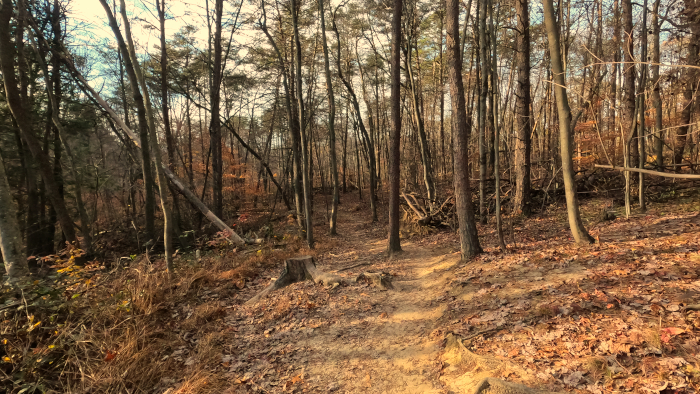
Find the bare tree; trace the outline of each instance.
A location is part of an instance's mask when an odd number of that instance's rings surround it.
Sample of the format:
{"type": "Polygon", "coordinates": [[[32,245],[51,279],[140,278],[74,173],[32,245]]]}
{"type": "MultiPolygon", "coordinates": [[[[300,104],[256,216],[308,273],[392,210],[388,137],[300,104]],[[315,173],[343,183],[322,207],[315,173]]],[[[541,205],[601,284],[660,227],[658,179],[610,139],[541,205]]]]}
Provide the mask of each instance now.
{"type": "Polygon", "coordinates": [[[530,165],[531,143],[531,130],[530,107],[531,103],[530,82],[530,29],[528,0],[515,0],[517,19],[516,44],[516,58],[518,73],[515,94],[516,98],[515,107],[516,127],[515,158],[514,162],[516,175],[516,182],[513,206],[514,212],[529,216],[531,212],[531,196],[530,165]]]}
{"type": "Polygon", "coordinates": [[[394,0],[392,22],[391,72],[391,115],[392,123],[389,134],[389,229],[388,252],[390,255],[401,251],[400,234],[399,210],[400,168],[400,147],[401,127],[400,58],[401,38],[402,0],[394,0]]]}
{"type": "Polygon", "coordinates": [[[479,241],[471,198],[469,175],[468,144],[468,132],[465,106],[466,107],[462,74],[462,55],[459,40],[459,0],[446,0],[446,51],[448,59],[450,94],[452,103],[454,161],[454,179],[456,210],[458,218],[462,260],[468,260],[482,252],[479,241]]]}
{"type": "Polygon", "coordinates": [[[307,242],[310,248],[314,248],[314,242],[312,218],[313,211],[311,198],[312,191],[311,189],[309,161],[307,134],[303,130],[305,123],[304,103],[303,98],[302,80],[301,63],[302,59],[301,54],[301,44],[299,36],[298,15],[299,10],[297,6],[296,0],[291,0],[291,8],[293,29],[295,48],[294,60],[296,73],[296,90],[299,122],[301,129],[301,148],[302,170],[302,183],[304,195],[304,202],[306,226],[305,226],[307,242]]]}
{"type": "Polygon", "coordinates": [[[324,0],[318,0],[320,19],[322,27],[322,42],[324,58],[324,67],[328,97],[329,113],[328,117],[329,121],[329,152],[331,168],[331,176],[332,180],[333,194],[330,218],[330,234],[333,235],[337,234],[337,213],[339,201],[339,188],[336,149],[335,118],[336,113],[334,92],[333,90],[329,60],[329,55],[326,35],[326,31],[324,7],[324,0]]]}
{"type": "Polygon", "coordinates": [[[562,63],[560,39],[560,30],[556,22],[552,0],[543,0],[545,26],[547,34],[556,100],[559,124],[559,141],[568,217],[571,232],[576,243],[592,243],[593,239],[586,230],[580,216],[576,185],[574,177],[573,154],[573,142],[571,126],[571,112],[566,90],[565,72],[562,63]]]}

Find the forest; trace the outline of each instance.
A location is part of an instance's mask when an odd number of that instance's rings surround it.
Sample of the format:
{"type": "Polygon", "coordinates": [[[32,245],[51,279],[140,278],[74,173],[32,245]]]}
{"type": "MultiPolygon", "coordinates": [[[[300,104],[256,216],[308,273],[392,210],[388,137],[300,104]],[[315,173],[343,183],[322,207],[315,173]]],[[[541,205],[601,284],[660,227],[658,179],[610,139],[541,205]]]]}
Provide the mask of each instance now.
{"type": "Polygon", "coordinates": [[[700,382],[700,5],[696,0],[350,0],[0,0],[0,251],[0,391],[11,393],[227,393],[300,392],[427,393],[698,393],[700,382]]]}

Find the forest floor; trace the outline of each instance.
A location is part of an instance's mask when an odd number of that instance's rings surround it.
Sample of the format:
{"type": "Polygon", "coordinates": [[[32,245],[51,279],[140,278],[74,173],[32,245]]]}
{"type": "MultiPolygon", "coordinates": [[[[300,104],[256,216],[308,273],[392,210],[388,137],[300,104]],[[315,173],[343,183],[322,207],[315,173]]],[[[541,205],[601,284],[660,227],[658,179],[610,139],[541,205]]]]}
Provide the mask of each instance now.
{"type": "Polygon", "coordinates": [[[403,253],[392,259],[385,256],[386,229],[345,205],[338,220],[341,235],[330,239],[323,235],[318,243],[327,246],[315,256],[319,268],[351,279],[365,271],[389,273],[393,278],[394,290],[356,284],[329,290],[309,282],[295,284],[274,293],[252,306],[241,306],[279,273],[279,266],[246,286],[231,300],[222,300],[228,310],[223,323],[228,327],[216,373],[225,375],[231,392],[470,393],[481,378],[492,376],[551,391],[693,393],[700,389],[700,348],[698,341],[700,290],[700,200],[691,198],[669,204],[652,204],[646,214],[596,223],[602,202],[593,200],[583,204],[587,226],[600,243],[583,247],[572,244],[563,206],[515,224],[507,255],[497,250],[492,226],[479,227],[485,253],[472,261],[461,263],[457,239],[452,232],[444,231],[403,241],[403,253]],[[454,364],[455,355],[445,350],[446,334],[457,333],[465,347],[490,362],[454,364]]]}
{"type": "MultiPolygon", "coordinates": [[[[572,243],[564,207],[549,207],[547,211],[507,226],[508,254],[498,250],[493,225],[478,226],[484,253],[471,261],[460,262],[458,238],[447,229],[409,237],[402,242],[403,252],[392,258],[386,257],[386,226],[370,222],[368,212],[345,195],[338,220],[340,235],[330,238],[318,224],[318,249],[311,251],[301,246],[300,240],[288,239],[286,249],[210,253],[197,263],[183,256],[178,263],[195,267],[181,272],[177,281],[146,272],[162,272],[162,264],[155,260],[147,271],[134,263],[130,276],[119,284],[95,287],[111,298],[126,282],[131,296],[109,303],[87,302],[83,320],[57,329],[52,344],[64,343],[63,368],[64,392],[246,393],[321,392],[356,393],[472,393],[482,378],[493,377],[552,392],[606,393],[621,392],[658,393],[697,393],[700,385],[700,195],[678,197],[671,203],[650,204],[647,213],[625,218],[599,222],[602,200],[586,200],[582,206],[584,221],[598,243],[581,247],[572,243]],[[331,289],[307,281],[290,285],[249,306],[243,304],[279,276],[284,258],[312,254],[319,269],[346,277],[349,284],[331,289]],[[386,290],[351,280],[364,271],[390,273],[394,288],[386,290]],[[227,261],[247,255],[249,267],[227,261]]],[[[322,212],[317,212],[317,223],[322,223],[322,212]]]]}

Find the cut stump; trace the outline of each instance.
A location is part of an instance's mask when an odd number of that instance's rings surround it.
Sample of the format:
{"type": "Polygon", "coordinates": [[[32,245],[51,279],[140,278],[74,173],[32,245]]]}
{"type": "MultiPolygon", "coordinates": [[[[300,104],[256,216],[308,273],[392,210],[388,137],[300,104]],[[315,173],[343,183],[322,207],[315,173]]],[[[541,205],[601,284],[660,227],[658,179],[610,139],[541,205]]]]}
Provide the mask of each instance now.
{"type": "Polygon", "coordinates": [[[250,305],[255,303],[266,296],[270,293],[294,283],[306,280],[311,280],[315,283],[333,287],[334,288],[344,282],[342,277],[324,272],[318,269],[315,264],[313,257],[309,256],[298,257],[287,259],[284,267],[278,278],[271,284],[245,303],[245,305],[250,305]]]}

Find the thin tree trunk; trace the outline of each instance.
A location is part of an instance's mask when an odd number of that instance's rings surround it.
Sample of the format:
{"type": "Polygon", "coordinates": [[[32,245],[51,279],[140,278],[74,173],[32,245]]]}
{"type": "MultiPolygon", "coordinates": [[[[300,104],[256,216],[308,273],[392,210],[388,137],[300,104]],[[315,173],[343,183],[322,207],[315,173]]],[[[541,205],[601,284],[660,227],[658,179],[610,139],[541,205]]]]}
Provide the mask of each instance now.
{"type": "MultiPolygon", "coordinates": [[[[646,136],[645,118],[646,110],[645,92],[646,88],[647,72],[648,67],[645,63],[648,61],[647,56],[648,41],[647,32],[647,0],[644,0],[641,34],[641,55],[642,65],[640,88],[641,93],[639,98],[640,102],[638,134],[638,141],[639,157],[638,164],[639,168],[643,169],[646,162],[646,146],[645,142],[646,136]]],[[[645,178],[643,173],[639,173],[638,195],[641,213],[646,211],[645,188],[645,178]]]]}
{"type": "Polygon", "coordinates": [[[663,155],[664,139],[662,121],[662,105],[659,79],[660,75],[660,34],[659,11],[661,0],[655,0],[654,5],[652,19],[653,51],[652,49],[652,79],[651,81],[653,88],[652,92],[655,115],[655,144],[654,148],[656,157],[656,166],[659,171],[664,171],[664,160],[663,155]]]}
{"type": "Polygon", "coordinates": [[[152,149],[156,166],[156,173],[161,200],[161,205],[164,216],[164,240],[166,264],[169,272],[173,271],[172,258],[174,251],[172,243],[172,225],[171,208],[168,198],[166,182],[161,169],[161,155],[156,136],[155,125],[148,95],[147,87],[136,56],[130,29],[130,25],[126,13],[125,0],[120,0],[121,11],[126,34],[126,42],[120,30],[115,17],[106,1],[107,0],[99,0],[105,11],[123,57],[127,74],[129,78],[137,108],[140,132],[149,134],[150,145],[142,144],[143,150],[152,149]]]}
{"type": "Polygon", "coordinates": [[[388,252],[389,256],[401,251],[400,232],[400,202],[399,198],[400,180],[400,147],[401,125],[400,60],[401,36],[402,0],[394,0],[392,22],[391,73],[391,112],[392,126],[389,132],[389,201],[389,219],[388,252]]]}
{"type": "Polygon", "coordinates": [[[488,57],[488,50],[486,36],[486,24],[487,0],[480,0],[479,30],[479,41],[481,64],[481,78],[480,93],[478,111],[478,127],[479,133],[478,137],[479,153],[479,189],[480,211],[480,221],[483,225],[487,222],[488,208],[486,197],[487,154],[486,139],[486,107],[488,87],[488,75],[486,66],[488,57]]]}
{"type": "Polygon", "coordinates": [[[499,102],[499,91],[498,78],[496,40],[496,34],[494,16],[494,6],[493,1],[489,1],[490,5],[490,29],[492,53],[491,72],[491,81],[492,91],[491,98],[494,122],[493,121],[494,137],[494,168],[495,190],[495,205],[496,227],[499,245],[503,252],[507,252],[502,226],[502,221],[500,195],[500,174],[499,170],[500,164],[500,147],[499,102]]]}
{"type": "Polygon", "coordinates": [[[420,106],[420,93],[418,90],[413,73],[413,68],[411,63],[412,53],[412,46],[410,41],[404,54],[405,56],[404,60],[405,64],[406,74],[411,94],[411,100],[415,125],[418,132],[418,139],[423,169],[424,180],[426,187],[428,198],[431,204],[436,200],[435,192],[430,155],[424,123],[423,115],[420,106]]]}
{"type": "Polygon", "coordinates": [[[215,0],[215,23],[213,49],[214,57],[213,63],[210,64],[212,75],[212,84],[210,94],[211,115],[210,128],[210,141],[212,156],[213,189],[214,211],[218,217],[222,217],[223,213],[223,167],[222,144],[220,113],[220,96],[222,77],[222,22],[223,6],[224,0],[215,0]]]}
{"type": "Polygon", "coordinates": [[[294,98],[293,89],[288,80],[288,71],[280,50],[269,31],[266,22],[265,2],[261,2],[261,8],[263,15],[260,26],[274,50],[283,76],[283,85],[285,92],[285,107],[292,137],[293,169],[292,185],[294,190],[295,204],[297,223],[300,228],[304,228],[304,224],[302,216],[304,211],[304,199],[300,180],[301,164],[301,154],[300,150],[301,144],[301,140],[299,120],[295,113],[293,104],[294,98]]]}
{"type": "Polygon", "coordinates": [[[326,31],[324,7],[324,0],[318,0],[319,6],[319,11],[322,28],[322,40],[324,59],[324,66],[328,96],[329,113],[328,117],[329,121],[329,149],[333,195],[329,223],[331,235],[337,235],[337,213],[339,201],[339,188],[336,149],[335,118],[336,113],[335,102],[330,69],[328,48],[326,36],[326,31]]]}
{"type": "Polygon", "coordinates": [[[301,44],[299,36],[298,15],[299,10],[297,6],[296,0],[291,0],[291,8],[295,49],[296,85],[297,100],[299,121],[301,132],[301,148],[302,170],[302,181],[304,194],[304,198],[306,226],[306,239],[309,247],[313,249],[314,245],[313,225],[312,222],[311,187],[308,149],[307,136],[304,130],[305,124],[302,83],[301,60],[301,44]]]}
{"type": "MultiPolygon", "coordinates": [[[[82,178],[76,169],[77,167],[76,161],[70,146],[66,139],[66,133],[59,118],[59,107],[57,98],[50,88],[51,84],[49,80],[49,75],[48,68],[44,61],[44,52],[40,48],[36,41],[33,46],[37,54],[37,60],[44,75],[48,100],[51,108],[52,122],[58,133],[59,137],[59,141],[63,146],[69,159],[69,167],[74,180],[75,194],[76,201],[81,223],[81,233],[83,237],[81,246],[89,257],[92,253],[91,222],[82,198],[82,178]]],[[[33,34],[29,29],[29,35],[33,40],[33,34]]],[[[57,55],[52,55],[57,58],[57,55]]]]}
{"type": "MultiPolygon", "coordinates": [[[[160,44],[161,48],[160,59],[161,74],[160,83],[161,93],[161,106],[163,126],[166,142],[166,146],[168,157],[168,166],[173,173],[177,173],[176,158],[176,151],[175,142],[172,134],[169,110],[169,101],[167,75],[168,66],[167,53],[167,47],[165,35],[165,0],[156,0],[156,5],[158,13],[160,26],[160,44]]],[[[173,229],[178,231],[176,222],[179,215],[179,204],[177,195],[174,191],[171,193],[173,200],[172,206],[174,210],[171,215],[173,218],[173,229]]]]}
{"type": "Polygon", "coordinates": [[[372,213],[372,222],[378,221],[376,201],[376,162],[374,145],[368,134],[361,116],[361,112],[358,100],[350,82],[345,77],[340,62],[341,55],[340,50],[340,36],[334,19],[333,21],[333,28],[338,42],[337,53],[338,71],[339,77],[345,86],[349,94],[351,102],[353,106],[355,115],[363,141],[368,160],[368,168],[370,175],[369,184],[370,182],[370,205],[372,213]]]}
{"type": "MultiPolygon", "coordinates": [[[[23,254],[21,245],[22,237],[17,220],[17,212],[8,181],[5,170],[3,158],[0,155],[0,205],[3,209],[0,209],[0,246],[6,274],[10,279],[14,279],[23,275],[27,269],[27,260],[23,254]]],[[[3,2],[9,2],[9,0],[3,0],[3,2]]],[[[5,8],[0,6],[0,10],[5,8]]]]}
{"type": "Polygon", "coordinates": [[[516,46],[517,53],[516,58],[518,73],[515,92],[516,98],[515,106],[516,128],[515,159],[516,187],[513,205],[514,212],[529,216],[531,212],[531,185],[530,180],[531,130],[530,107],[531,103],[530,86],[530,30],[528,0],[515,0],[517,19],[516,46]]]}
{"type": "Polygon", "coordinates": [[[572,235],[576,243],[592,243],[593,239],[586,231],[580,216],[576,186],[574,175],[572,154],[573,148],[572,144],[571,115],[566,89],[566,84],[562,62],[560,39],[560,31],[556,22],[552,0],[543,0],[544,14],[553,78],[559,120],[560,142],[560,147],[568,217],[572,235]]]}
{"type": "Polygon", "coordinates": [[[482,252],[478,237],[472,203],[469,176],[469,166],[468,149],[469,131],[467,127],[466,110],[462,72],[462,55],[459,40],[459,15],[458,0],[446,0],[446,51],[448,59],[449,69],[450,94],[452,103],[454,162],[454,179],[456,210],[458,218],[461,249],[461,256],[463,260],[468,260],[482,252]]]}
{"type": "MultiPolygon", "coordinates": [[[[625,102],[625,108],[623,125],[634,125],[633,120],[633,113],[635,112],[636,100],[635,84],[636,68],[634,56],[633,17],[633,12],[631,0],[622,0],[623,12],[624,38],[624,62],[623,66],[625,102]]],[[[636,128],[634,130],[630,129],[632,145],[628,147],[628,151],[631,157],[629,165],[636,166],[639,159],[638,143],[635,139],[637,135],[636,128]]]]}
{"type": "Polygon", "coordinates": [[[1,0],[0,7],[0,71],[2,71],[7,103],[14,118],[34,159],[38,164],[50,200],[56,212],[58,220],[67,242],[73,243],[77,241],[73,222],[69,214],[64,201],[61,197],[58,185],[54,177],[53,170],[47,154],[41,147],[39,142],[33,133],[27,108],[21,97],[21,93],[18,88],[14,61],[15,45],[11,42],[10,23],[13,12],[12,2],[8,0],[1,0]]]}

